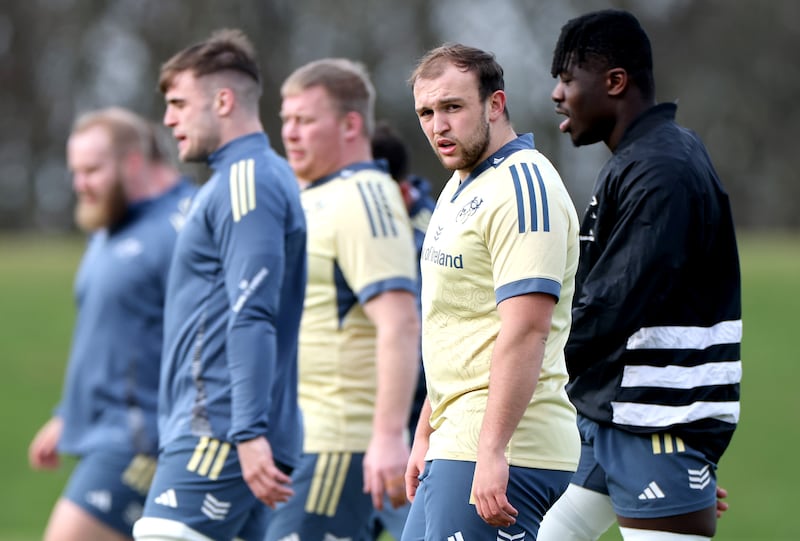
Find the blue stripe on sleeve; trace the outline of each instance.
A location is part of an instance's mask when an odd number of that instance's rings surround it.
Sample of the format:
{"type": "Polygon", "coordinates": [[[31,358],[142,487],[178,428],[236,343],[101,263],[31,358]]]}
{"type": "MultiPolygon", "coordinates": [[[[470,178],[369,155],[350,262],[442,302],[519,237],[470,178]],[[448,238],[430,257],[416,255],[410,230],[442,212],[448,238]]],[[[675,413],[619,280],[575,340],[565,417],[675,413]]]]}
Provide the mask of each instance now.
{"type": "Polygon", "coordinates": [[[511,297],[532,293],[544,293],[549,294],[555,297],[557,301],[560,297],[561,284],[555,280],[544,278],[530,278],[511,282],[496,289],[496,302],[497,304],[511,297]]]}
{"type": "Polygon", "coordinates": [[[522,192],[520,179],[515,165],[511,165],[509,169],[511,173],[514,184],[515,192],[517,201],[518,221],[518,233],[525,233],[524,218],[524,211],[522,197],[522,192]]]}
{"type": "Polygon", "coordinates": [[[536,232],[538,229],[538,215],[536,202],[537,200],[534,188],[531,174],[529,164],[525,163],[522,166],[525,176],[530,199],[531,223],[531,231],[536,232]]]}
{"type": "Polygon", "coordinates": [[[545,185],[537,165],[533,164],[534,171],[538,180],[539,185],[541,193],[542,204],[543,224],[543,228],[545,232],[550,232],[549,219],[549,210],[546,191],[545,185]]]}
{"type": "Polygon", "coordinates": [[[383,209],[385,210],[392,236],[397,236],[398,232],[396,224],[384,190],[384,186],[382,184],[377,186],[378,191],[378,195],[383,209]]]}
{"type": "Polygon", "coordinates": [[[375,221],[372,215],[366,193],[365,192],[363,184],[359,182],[357,185],[364,205],[365,210],[367,214],[371,229],[373,237],[377,236],[376,226],[375,221]]]}
{"type": "Polygon", "coordinates": [[[416,285],[413,280],[403,277],[397,277],[372,283],[363,288],[358,294],[358,300],[362,305],[375,296],[385,291],[396,290],[407,291],[416,295],[416,285]]]}
{"type": "Polygon", "coordinates": [[[387,228],[385,210],[385,205],[382,205],[378,195],[375,184],[370,182],[365,182],[377,216],[380,223],[382,235],[385,237],[387,236],[387,228]]]}

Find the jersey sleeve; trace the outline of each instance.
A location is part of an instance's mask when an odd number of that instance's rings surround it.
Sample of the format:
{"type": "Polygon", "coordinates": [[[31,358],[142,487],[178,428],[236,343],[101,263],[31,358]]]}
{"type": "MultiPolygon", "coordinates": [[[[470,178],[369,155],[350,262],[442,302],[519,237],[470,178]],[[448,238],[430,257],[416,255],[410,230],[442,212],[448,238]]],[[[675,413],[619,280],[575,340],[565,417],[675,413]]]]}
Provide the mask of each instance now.
{"type": "Polygon", "coordinates": [[[286,196],[274,189],[269,177],[275,170],[257,166],[254,159],[244,159],[230,165],[227,171],[220,171],[222,176],[213,207],[214,232],[220,251],[224,285],[230,303],[225,347],[231,386],[231,426],[228,436],[234,442],[245,441],[267,433],[268,415],[271,399],[270,388],[277,383],[273,381],[277,352],[276,321],[282,284],[285,252],[286,196]]]}
{"type": "Polygon", "coordinates": [[[486,231],[486,242],[491,257],[497,304],[512,296],[532,293],[545,293],[559,299],[567,261],[568,238],[575,223],[574,208],[555,169],[548,162],[521,161],[509,165],[507,171],[499,175],[498,201],[489,215],[486,231]]]}
{"type": "Polygon", "coordinates": [[[389,290],[404,290],[412,293],[416,292],[417,261],[412,228],[398,187],[390,178],[362,173],[358,178],[345,185],[348,192],[341,200],[342,209],[337,216],[336,259],[345,279],[358,298],[362,305],[376,295],[389,290]]]}

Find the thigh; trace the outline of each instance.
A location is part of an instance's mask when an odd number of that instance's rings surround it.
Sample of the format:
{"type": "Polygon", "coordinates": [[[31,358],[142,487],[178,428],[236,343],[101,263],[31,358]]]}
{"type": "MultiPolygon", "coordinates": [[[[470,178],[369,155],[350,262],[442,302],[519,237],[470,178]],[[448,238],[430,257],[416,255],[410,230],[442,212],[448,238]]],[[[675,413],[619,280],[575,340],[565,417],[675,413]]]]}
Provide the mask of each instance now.
{"type": "Polygon", "coordinates": [[[704,454],[690,447],[680,438],[668,433],[636,434],[620,430],[610,426],[599,426],[594,443],[594,454],[606,473],[608,491],[616,514],[621,517],[640,518],[659,518],[690,513],[716,506],[716,465],[707,459],[704,454]]]}
{"type": "Polygon", "coordinates": [[[591,420],[579,415],[577,423],[581,439],[581,452],[578,467],[572,478],[571,483],[593,491],[608,495],[608,491],[605,472],[595,456],[594,445],[598,424],[591,420]]]}
{"type": "Polygon", "coordinates": [[[358,538],[371,519],[374,509],[369,495],[363,492],[363,453],[334,452],[332,453],[306,454],[292,474],[292,487],[295,493],[288,502],[278,506],[270,521],[265,541],[276,541],[286,538],[312,541],[330,538],[358,538]]]}
{"type": "MultiPolygon", "coordinates": [[[[420,484],[424,489],[415,499],[411,514],[417,522],[424,521],[424,535],[416,538],[411,530],[407,538],[404,532],[403,541],[419,539],[507,539],[522,538],[535,539],[542,517],[546,511],[565,490],[573,472],[513,467],[509,470],[508,496],[510,503],[520,512],[513,526],[500,529],[489,525],[478,516],[475,506],[470,500],[475,463],[466,461],[433,460],[420,484]],[[421,504],[424,510],[415,512],[414,507],[421,504]]],[[[411,528],[411,515],[406,528],[411,528]]]]}
{"type": "Polygon", "coordinates": [[[239,538],[249,541],[260,541],[264,534],[270,509],[257,500],[244,481],[234,444],[206,437],[198,438],[180,438],[162,450],[159,456],[156,473],[144,508],[144,517],[165,519],[181,523],[195,531],[213,539],[220,540],[239,538]]]}
{"type": "Polygon", "coordinates": [[[156,457],[123,452],[97,451],[84,456],[77,464],[61,497],[71,502],[104,525],[126,536],[131,536],[133,523],[141,516],[147,492],[153,477],[156,466],[156,457]]]}
{"type": "Polygon", "coordinates": [[[409,502],[398,508],[393,508],[390,499],[387,494],[384,498],[382,510],[375,510],[373,513],[373,518],[377,517],[384,530],[390,533],[393,539],[398,540],[400,539],[410,508],[409,502]]]}

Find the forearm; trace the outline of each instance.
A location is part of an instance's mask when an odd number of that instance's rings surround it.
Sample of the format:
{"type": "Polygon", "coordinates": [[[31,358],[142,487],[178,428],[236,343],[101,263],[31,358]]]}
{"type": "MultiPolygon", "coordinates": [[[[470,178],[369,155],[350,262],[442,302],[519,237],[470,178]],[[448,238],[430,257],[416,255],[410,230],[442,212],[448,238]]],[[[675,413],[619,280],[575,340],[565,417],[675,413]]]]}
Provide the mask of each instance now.
{"type": "Polygon", "coordinates": [[[534,293],[510,298],[503,301],[498,305],[501,327],[494,345],[490,369],[488,399],[478,444],[478,457],[487,454],[494,456],[504,451],[531,401],[538,382],[543,362],[546,344],[550,330],[555,299],[548,294],[534,293]]]}
{"type": "Polygon", "coordinates": [[[230,331],[227,346],[227,354],[231,388],[231,426],[229,437],[236,442],[249,440],[266,434],[271,393],[269,390],[273,383],[273,378],[276,346],[274,333],[265,321],[260,324],[253,324],[230,331]]]}
{"type": "Polygon", "coordinates": [[[488,453],[493,454],[504,451],[530,402],[538,381],[543,359],[547,333],[538,332],[520,336],[512,336],[501,331],[498,336],[492,357],[489,382],[489,394],[479,439],[478,454],[488,453]]]}
{"type": "Polygon", "coordinates": [[[390,325],[379,326],[376,343],[377,385],[373,423],[373,434],[401,434],[407,424],[419,368],[417,338],[419,334],[419,323],[413,313],[390,325]]]}
{"type": "Polygon", "coordinates": [[[414,442],[423,441],[427,442],[434,431],[430,424],[430,420],[432,409],[428,398],[426,397],[422,406],[414,435],[414,442]]]}

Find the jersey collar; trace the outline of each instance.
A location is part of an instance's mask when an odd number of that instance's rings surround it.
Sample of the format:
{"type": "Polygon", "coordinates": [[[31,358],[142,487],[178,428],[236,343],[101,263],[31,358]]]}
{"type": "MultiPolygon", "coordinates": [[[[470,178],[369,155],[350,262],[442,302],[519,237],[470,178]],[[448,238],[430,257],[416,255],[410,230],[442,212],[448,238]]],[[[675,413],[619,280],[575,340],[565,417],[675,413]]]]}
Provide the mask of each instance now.
{"type": "Polygon", "coordinates": [[[230,141],[212,153],[208,158],[208,166],[215,170],[222,167],[226,164],[237,159],[242,155],[262,151],[265,146],[269,146],[269,139],[265,132],[256,132],[254,133],[239,137],[230,141]]]}
{"type": "Polygon", "coordinates": [[[473,169],[466,179],[462,181],[456,191],[453,195],[452,200],[454,200],[464,188],[484,172],[490,168],[497,168],[512,154],[520,150],[531,149],[535,149],[533,133],[520,134],[514,139],[503,146],[473,169]]]}
{"type": "Polygon", "coordinates": [[[328,175],[322,177],[314,181],[305,188],[309,189],[317,187],[337,178],[347,178],[352,176],[356,173],[365,170],[374,170],[386,173],[388,169],[379,161],[364,161],[350,164],[328,175]]]}

